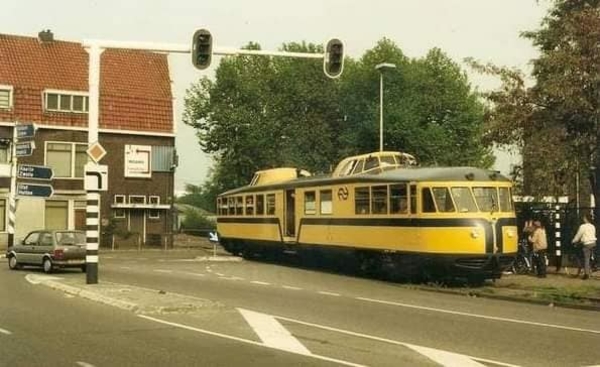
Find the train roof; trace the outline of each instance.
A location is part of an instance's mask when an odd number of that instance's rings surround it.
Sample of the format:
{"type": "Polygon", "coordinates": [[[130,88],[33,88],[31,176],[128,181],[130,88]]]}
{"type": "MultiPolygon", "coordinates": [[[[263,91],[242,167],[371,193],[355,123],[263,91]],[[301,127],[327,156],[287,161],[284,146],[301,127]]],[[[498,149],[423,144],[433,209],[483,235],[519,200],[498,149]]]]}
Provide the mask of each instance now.
{"type": "Polygon", "coordinates": [[[357,175],[338,177],[331,175],[312,176],[308,177],[302,177],[283,182],[258,186],[245,186],[227,191],[219,195],[230,195],[243,192],[253,192],[295,187],[320,186],[334,184],[369,182],[424,182],[428,181],[477,182],[510,182],[511,180],[496,171],[472,167],[409,167],[407,168],[396,168],[377,173],[366,173],[357,175]]]}

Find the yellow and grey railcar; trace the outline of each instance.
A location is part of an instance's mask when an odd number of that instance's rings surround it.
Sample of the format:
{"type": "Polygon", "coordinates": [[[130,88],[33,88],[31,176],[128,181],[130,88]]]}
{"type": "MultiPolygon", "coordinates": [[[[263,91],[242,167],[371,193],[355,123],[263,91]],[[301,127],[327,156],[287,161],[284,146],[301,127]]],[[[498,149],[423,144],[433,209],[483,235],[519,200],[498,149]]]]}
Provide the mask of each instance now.
{"type": "Polygon", "coordinates": [[[318,177],[292,168],[280,168],[256,172],[250,185],[223,193],[217,197],[219,238],[226,250],[238,254],[313,251],[321,255],[334,254],[346,254],[354,258],[362,268],[392,267],[394,272],[412,277],[422,275],[437,277],[466,277],[474,279],[498,278],[511,264],[517,251],[517,232],[511,181],[493,171],[469,167],[419,168],[413,166],[414,160],[410,155],[396,152],[379,152],[344,159],[331,175],[318,177]]]}

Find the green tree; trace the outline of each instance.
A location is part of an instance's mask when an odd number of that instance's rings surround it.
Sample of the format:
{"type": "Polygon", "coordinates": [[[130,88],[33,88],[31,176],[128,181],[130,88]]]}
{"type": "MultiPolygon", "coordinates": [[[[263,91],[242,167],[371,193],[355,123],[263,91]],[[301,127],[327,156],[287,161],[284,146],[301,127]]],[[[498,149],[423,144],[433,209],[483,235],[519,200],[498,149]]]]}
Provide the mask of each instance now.
{"type": "MultiPolygon", "coordinates": [[[[523,37],[530,39],[540,52],[540,56],[533,60],[533,86],[527,87],[523,73],[505,68],[471,62],[477,69],[500,77],[503,83],[500,89],[486,95],[491,103],[487,116],[487,138],[500,144],[515,144],[521,147],[524,161],[523,168],[526,194],[552,195],[562,195],[575,192],[575,172],[581,172],[584,178],[590,170],[600,172],[600,157],[596,148],[600,133],[598,126],[600,95],[600,0],[555,0],[539,30],[522,33],[523,37]]],[[[591,175],[591,186],[594,190],[598,202],[597,180],[591,175]]]]}
{"type": "Polygon", "coordinates": [[[393,62],[397,68],[384,70],[384,149],[405,151],[416,155],[423,164],[492,166],[493,158],[489,149],[480,141],[483,134],[483,106],[471,88],[465,73],[461,68],[439,49],[431,49],[423,59],[408,59],[391,40],[383,39],[357,62],[350,65],[349,70],[343,81],[342,104],[347,116],[347,126],[343,140],[350,147],[348,153],[352,153],[379,150],[379,74],[375,69],[376,65],[383,62],[393,62]]]}

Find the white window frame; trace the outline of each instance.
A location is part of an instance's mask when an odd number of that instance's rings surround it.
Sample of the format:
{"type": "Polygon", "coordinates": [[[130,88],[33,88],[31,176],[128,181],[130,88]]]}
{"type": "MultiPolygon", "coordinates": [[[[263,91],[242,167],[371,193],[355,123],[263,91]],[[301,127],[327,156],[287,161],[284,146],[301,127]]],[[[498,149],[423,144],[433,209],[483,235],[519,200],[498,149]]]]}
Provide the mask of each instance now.
{"type": "Polygon", "coordinates": [[[114,197],[114,204],[126,204],[126,195],[119,195],[115,194],[114,197]]]}
{"type": "Polygon", "coordinates": [[[75,142],[65,141],[46,141],[44,147],[44,165],[48,167],[48,160],[47,162],[48,154],[48,144],[71,144],[71,150],[70,152],[71,156],[71,176],[57,176],[55,175],[54,179],[70,179],[83,180],[85,176],[85,172],[80,176],[75,176],[76,148],[77,145],[81,145],[86,147],[87,150],[88,143],[75,142]]]}
{"type": "Polygon", "coordinates": [[[160,219],[160,211],[157,209],[149,209],[148,212],[148,218],[151,219],[160,219]],[[155,214],[157,215],[152,215],[155,214]]]}
{"type": "Polygon", "coordinates": [[[129,195],[129,204],[136,205],[145,205],[146,203],[146,196],[144,195],[129,195]],[[132,199],[140,199],[138,198],[143,198],[143,202],[133,202],[132,199]]]}
{"type": "Polygon", "coordinates": [[[8,85],[4,85],[0,84],[0,90],[4,91],[8,91],[9,95],[8,101],[8,105],[9,106],[5,107],[0,106],[0,110],[10,110],[13,108],[14,90],[13,86],[8,85]]]}
{"type": "Polygon", "coordinates": [[[112,210],[114,210],[114,218],[117,219],[122,219],[126,218],[126,213],[125,209],[117,208],[112,210]],[[122,213],[121,215],[118,213],[122,213]]]}
{"type": "Polygon", "coordinates": [[[89,105],[89,93],[85,92],[75,91],[59,90],[51,89],[47,89],[43,91],[42,97],[43,101],[44,111],[53,112],[63,112],[79,114],[87,114],[89,105]],[[73,109],[73,96],[80,96],[84,98],[83,103],[83,110],[81,111],[73,109]],[[52,109],[48,107],[48,94],[57,95],[57,109],[52,109]],[[61,99],[63,95],[68,95],[70,98],[70,109],[61,109],[61,99]]]}
{"type": "Polygon", "coordinates": [[[149,196],[148,201],[149,204],[152,205],[159,205],[160,203],[160,196],[149,196]]]}

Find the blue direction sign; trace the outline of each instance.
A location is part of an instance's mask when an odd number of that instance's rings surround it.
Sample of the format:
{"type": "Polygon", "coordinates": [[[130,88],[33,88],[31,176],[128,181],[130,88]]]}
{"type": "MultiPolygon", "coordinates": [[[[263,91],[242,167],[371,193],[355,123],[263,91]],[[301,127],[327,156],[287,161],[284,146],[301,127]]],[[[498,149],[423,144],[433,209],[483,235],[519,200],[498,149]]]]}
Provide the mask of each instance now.
{"type": "Polygon", "coordinates": [[[51,185],[47,184],[20,183],[18,183],[17,191],[17,195],[21,196],[38,197],[47,198],[53,196],[53,189],[51,185]]]}
{"type": "Polygon", "coordinates": [[[53,171],[50,167],[34,165],[27,165],[23,164],[18,166],[18,170],[17,174],[18,178],[34,179],[45,180],[52,180],[53,176],[53,171]]]}
{"type": "Polygon", "coordinates": [[[35,150],[35,145],[34,141],[27,141],[25,142],[20,142],[16,143],[16,156],[18,157],[31,156],[33,153],[34,148],[35,150]]]}
{"type": "Polygon", "coordinates": [[[22,139],[33,138],[35,134],[35,125],[33,124],[27,124],[23,125],[16,125],[17,131],[17,137],[18,139],[22,139]]]}

